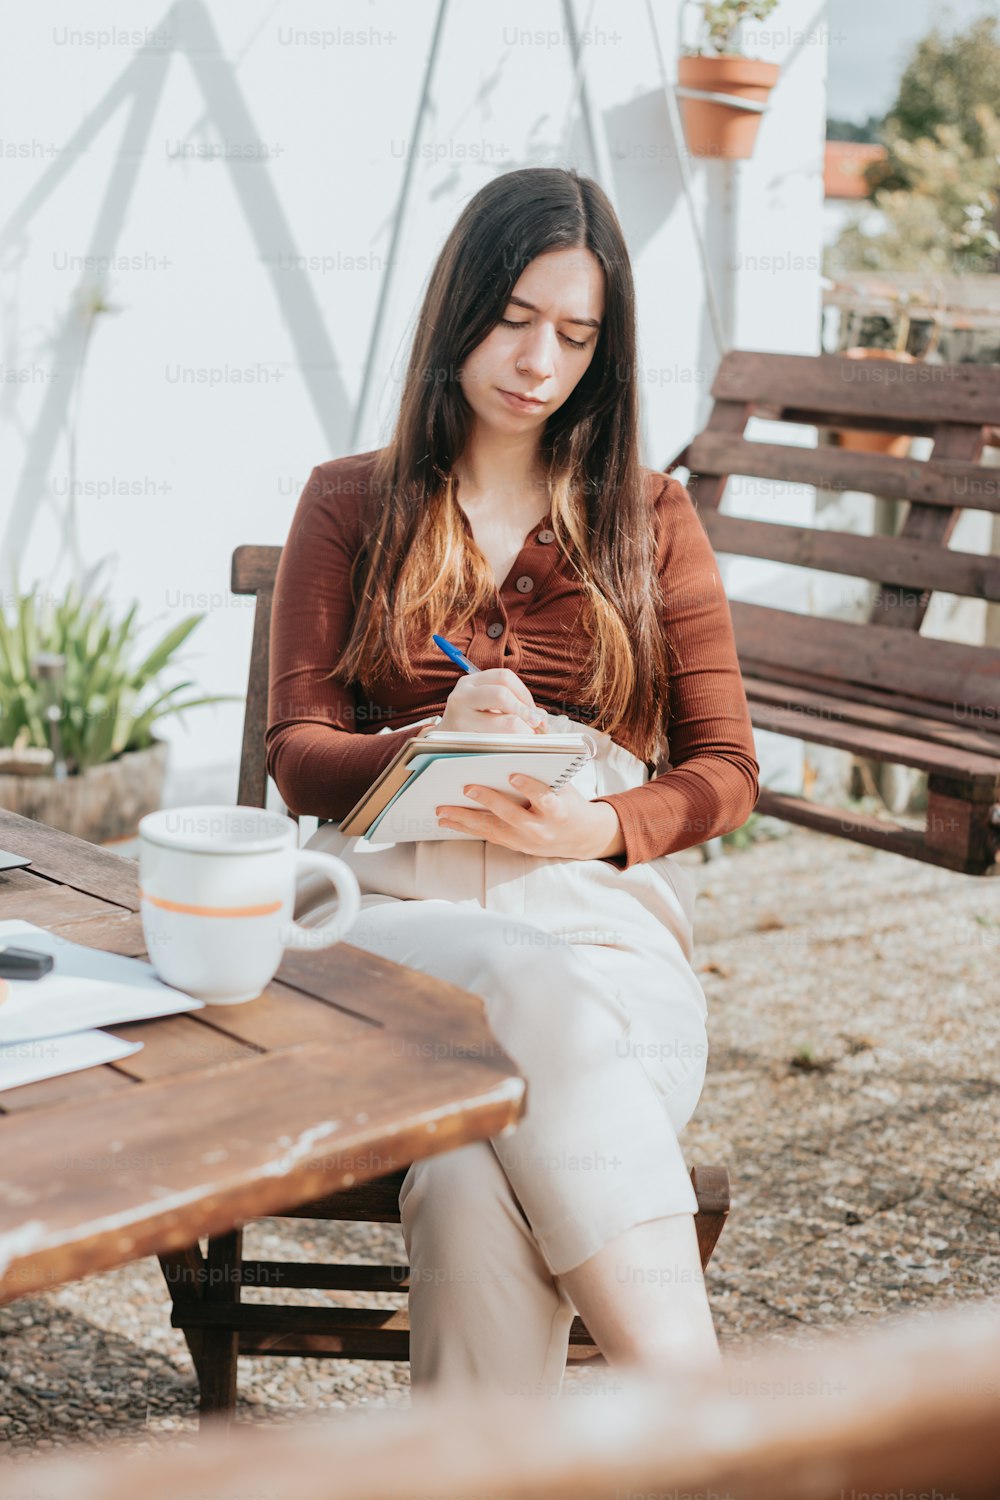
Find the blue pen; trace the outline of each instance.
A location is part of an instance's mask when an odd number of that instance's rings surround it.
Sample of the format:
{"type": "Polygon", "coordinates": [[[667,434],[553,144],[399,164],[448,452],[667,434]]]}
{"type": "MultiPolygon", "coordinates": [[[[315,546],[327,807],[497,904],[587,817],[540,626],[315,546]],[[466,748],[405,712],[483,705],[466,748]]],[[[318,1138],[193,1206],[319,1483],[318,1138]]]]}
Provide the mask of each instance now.
{"type": "MultiPolygon", "coordinates": [[[[466,656],[458,648],[441,636],[435,633],[431,636],[435,643],[453,663],[467,673],[478,672],[482,670],[468,660],[466,656]]],[[[535,727],[534,733],[544,732],[543,726],[545,722],[544,711],[535,709],[542,717],[535,727]]]]}
{"type": "Polygon", "coordinates": [[[440,635],[434,633],[432,638],[436,644],[452,662],[466,672],[477,672],[482,670],[469,661],[461,651],[440,635]]]}

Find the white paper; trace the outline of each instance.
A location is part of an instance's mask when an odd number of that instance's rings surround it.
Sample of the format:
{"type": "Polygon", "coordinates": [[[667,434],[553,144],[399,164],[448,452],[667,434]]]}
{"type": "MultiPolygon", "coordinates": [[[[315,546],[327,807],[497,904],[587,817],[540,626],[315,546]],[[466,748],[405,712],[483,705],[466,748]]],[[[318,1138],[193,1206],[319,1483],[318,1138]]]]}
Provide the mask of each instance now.
{"type": "Polygon", "coordinates": [[[142,1049],[143,1042],[128,1042],[98,1030],[87,1030],[54,1037],[8,1043],[0,1046],[0,1091],[93,1066],[117,1061],[142,1049]]]}
{"type": "Polygon", "coordinates": [[[203,1008],[204,1002],[160,981],[150,963],[78,944],[21,919],[0,920],[0,941],[52,953],[55,961],[53,969],[39,980],[3,980],[9,991],[0,1008],[0,1044],[75,1033],[89,1027],[110,1025],[203,1008]]]}

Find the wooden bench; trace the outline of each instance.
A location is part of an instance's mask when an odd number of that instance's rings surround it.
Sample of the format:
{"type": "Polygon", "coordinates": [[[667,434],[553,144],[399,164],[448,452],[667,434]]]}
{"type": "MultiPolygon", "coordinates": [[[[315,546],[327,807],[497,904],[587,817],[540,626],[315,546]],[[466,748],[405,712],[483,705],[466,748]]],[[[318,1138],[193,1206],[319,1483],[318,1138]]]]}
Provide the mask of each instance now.
{"type": "MultiPolygon", "coordinates": [[[[408,1308],[292,1306],[255,1301],[226,1309],[226,1326],[238,1341],[237,1355],[270,1355],[406,1361],[409,1356],[408,1308]]],[[[267,719],[269,638],[274,582],[281,549],[273,546],[240,546],[233,553],[231,584],[233,593],[256,595],[254,626],[237,797],[240,806],[266,806],[265,732],[267,719]]],[[[406,1264],[385,1265],[273,1262],[244,1259],[239,1251],[240,1281],[257,1288],[269,1285],[306,1290],[407,1293],[410,1269],[406,1264]]],[[[400,1223],[398,1197],[405,1169],[303,1205],[279,1217],[400,1223]]],[[[690,1173],[699,1206],[695,1221],[702,1266],[707,1267],[731,1206],[728,1170],[720,1166],[695,1166],[690,1173]]],[[[201,1412],[232,1412],[236,1392],[220,1356],[215,1370],[212,1352],[204,1348],[200,1353],[201,1412]]],[[[582,1319],[577,1315],[571,1326],[569,1356],[570,1363],[604,1363],[582,1319]]],[[[233,1237],[223,1237],[209,1243],[205,1264],[228,1264],[233,1254],[233,1237]]],[[[197,1339],[199,1332],[189,1308],[175,1307],[171,1323],[197,1339]]]]}
{"type": "Polygon", "coordinates": [[[924,829],[762,788],[757,812],[972,875],[996,874],[1000,830],[1000,649],[929,638],[920,633],[934,591],[1000,602],[1000,557],[951,551],[947,544],[963,509],[1000,513],[1000,470],[979,463],[986,443],[1000,441],[992,426],[1000,417],[1000,367],[863,364],[841,355],[799,356],[735,350],[723,357],[712,387],[713,407],[706,426],[667,467],[689,469],[688,486],[714,550],[869,580],[879,587],[866,621],[831,619],[731,599],[739,655],[753,723],[759,729],[843,750],[872,761],[915,768],[927,776],[926,823],[924,829]],[[864,535],[743,518],[721,510],[728,478],[735,475],[907,501],[908,509],[896,536],[864,535]],[[843,429],[931,437],[934,449],[925,461],[836,446],[836,430],[843,429]],[[751,417],[820,428],[818,448],[746,439],[745,428],[751,417]]]}

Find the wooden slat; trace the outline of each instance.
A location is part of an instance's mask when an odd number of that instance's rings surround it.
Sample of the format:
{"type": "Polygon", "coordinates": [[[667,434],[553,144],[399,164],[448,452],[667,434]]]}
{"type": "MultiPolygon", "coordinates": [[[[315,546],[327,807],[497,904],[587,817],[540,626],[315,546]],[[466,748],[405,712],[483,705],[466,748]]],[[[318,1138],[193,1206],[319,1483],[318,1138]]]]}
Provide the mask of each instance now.
{"type": "MultiPolygon", "coordinates": [[[[995,754],[1000,733],[1000,710],[986,710],[961,716],[957,723],[953,708],[908,695],[875,688],[870,685],[841,681],[780,664],[762,662],[740,652],[740,663],[745,682],[753,685],[755,693],[759,687],[793,686],[821,694],[823,698],[841,700],[846,718],[855,718],[854,710],[869,706],[887,711],[890,719],[902,717],[916,738],[934,738],[939,743],[955,743],[958,747],[989,755],[995,754]]],[[[887,723],[884,727],[903,727],[887,723]]]]}
{"type": "Polygon", "coordinates": [[[899,585],[915,591],[941,589],[958,595],[1000,601],[1000,557],[953,552],[935,543],[899,537],[876,537],[747,519],[709,510],[700,515],[715,551],[746,556],[882,582],[884,594],[888,584],[899,585]]]}
{"type": "Polygon", "coordinates": [[[1000,513],[1000,469],[936,456],[923,460],[847,451],[832,446],[812,447],[791,444],[751,441],[706,431],[693,439],[686,451],[685,465],[702,477],[697,491],[700,505],[707,505],[705,485],[708,477],[739,475],[820,488],[836,493],[852,491],[948,509],[956,507],[1000,513]]]}
{"type": "Polygon", "coordinates": [[[51,929],[74,943],[127,957],[146,958],[145,937],[140,913],[126,911],[110,906],[105,906],[103,915],[97,915],[53,923],[51,929]]]}
{"type": "MultiPolygon", "coordinates": [[[[398,1198],[406,1172],[404,1168],[353,1187],[292,1208],[281,1216],[375,1222],[399,1222],[398,1198]]],[[[696,1222],[703,1258],[703,1264],[707,1264],[729,1209],[729,1176],[725,1168],[713,1166],[695,1166],[690,1171],[698,1203],[696,1222]]]]}
{"type": "Polygon", "coordinates": [[[311,994],[349,1015],[356,1015],[369,1024],[376,1022],[392,1030],[399,1040],[397,1046],[417,1058],[422,1043],[434,1046],[434,1056],[450,1045],[458,1056],[466,1049],[469,1065],[475,1065],[481,1055],[486,1064],[502,1054],[486,1029],[485,1004],[481,997],[459,987],[351,945],[348,938],[323,952],[287,949],[275,979],[311,994]]]}
{"type": "Polygon", "coordinates": [[[71,887],[133,911],[139,911],[137,862],[0,807],[0,845],[12,853],[31,857],[33,871],[62,885],[71,887]]]}
{"type": "MultiPolygon", "coordinates": [[[[241,1356],[264,1356],[348,1359],[356,1360],[404,1362],[409,1359],[409,1330],[396,1327],[385,1329],[376,1326],[371,1328],[346,1328],[337,1332],[269,1332],[262,1330],[241,1333],[238,1337],[238,1351],[241,1356]]],[[[575,1317],[570,1330],[567,1364],[573,1368],[585,1363],[604,1363],[581,1319],[575,1317]]],[[[184,1332],[190,1346],[204,1335],[201,1328],[185,1328],[184,1332]]]]}
{"type": "Polygon", "coordinates": [[[800,670],[843,681],[867,683],[949,705],[966,715],[970,709],[993,715],[1000,700],[1000,650],[936,640],[875,625],[830,620],[733,600],[730,605],[739,654],[760,663],[788,664],[800,670]]]}
{"type": "Polygon", "coordinates": [[[380,1308],[345,1308],[313,1305],[241,1303],[224,1307],[207,1305],[202,1301],[195,1301],[188,1307],[177,1307],[172,1314],[172,1324],[202,1328],[217,1327],[276,1333],[318,1332],[335,1334],[352,1330],[365,1331],[375,1329],[382,1331],[397,1330],[405,1335],[410,1331],[406,1307],[380,1308]]]}
{"type": "Polygon", "coordinates": [[[780,817],[785,821],[836,838],[851,838],[874,849],[884,849],[889,853],[899,853],[908,859],[921,859],[928,864],[944,864],[950,871],[964,866],[936,858],[920,829],[904,828],[903,824],[853,811],[845,807],[828,807],[820,802],[811,802],[803,796],[793,796],[786,792],[773,792],[764,786],[753,810],[765,817],[780,817]]]}
{"type": "Polygon", "coordinates": [[[394,1172],[387,1172],[371,1180],[296,1206],[282,1213],[282,1217],[343,1220],[359,1222],[377,1222],[400,1223],[398,1201],[399,1193],[407,1168],[403,1167],[394,1172]]]}
{"type": "Polygon", "coordinates": [[[199,1017],[226,1035],[251,1046],[271,1051],[302,1042],[336,1045],[377,1029],[378,1022],[317,999],[300,989],[273,979],[257,999],[236,1006],[208,1005],[198,1012],[199,1017]]]}
{"type": "Polygon", "coordinates": [[[30,867],[0,872],[0,920],[25,920],[48,929],[58,923],[107,914],[109,907],[101,899],[56,883],[31,872],[30,867]]]}
{"type": "MultiPolygon", "coordinates": [[[[216,1336],[233,1331],[238,1338],[239,1355],[405,1361],[409,1358],[409,1318],[407,1305],[391,1309],[331,1307],[241,1303],[219,1308],[203,1300],[189,1305],[175,1304],[171,1319],[172,1326],[216,1336]]],[[[569,1344],[585,1357],[599,1352],[581,1317],[575,1316],[570,1326],[569,1344]]]]}
{"type": "MultiPolygon", "coordinates": [[[[129,1090],[134,1086],[129,1078],[111,1066],[104,1065],[89,1068],[0,1091],[0,1112],[5,1116],[19,1115],[77,1101],[94,1101],[129,1090]]],[[[5,1121],[2,1128],[5,1133],[8,1127],[5,1121]]]]}
{"type": "Polygon", "coordinates": [[[397,1051],[383,1031],[372,1032],[334,1047],[305,1046],[124,1089],[96,1105],[85,1102],[5,1118],[0,1183],[0,1301],[113,1266],[142,1255],[184,1249],[201,1236],[222,1234],[247,1221],[320,1196],[384,1169],[395,1169],[414,1159],[499,1133],[517,1122],[524,1108],[526,1082],[495,1059],[474,1066],[453,1057],[422,1058],[419,1069],[397,1051]],[[337,1100],[351,1099],[351,1118],[338,1117],[337,1100]]]}
{"type": "MultiPolygon", "coordinates": [[[[309,1305],[237,1303],[219,1307],[201,1299],[188,1305],[176,1303],[171,1318],[172,1326],[203,1330],[233,1330],[239,1334],[239,1354],[405,1360],[409,1357],[409,1321],[407,1305],[391,1308],[358,1308],[309,1305]]],[[[570,1343],[598,1352],[582,1319],[577,1315],[570,1326],[570,1343]]]]}
{"type": "Polygon", "coordinates": [[[981,364],[908,365],[879,360],[863,361],[837,354],[796,355],[734,349],[723,357],[710,390],[715,399],[780,409],[787,408],[824,412],[840,417],[852,416],[930,423],[953,422],[976,426],[995,424],[1000,406],[1000,368],[981,364]]]}
{"type": "MultiPolygon", "coordinates": [[[[972,729],[891,707],[876,705],[868,697],[862,702],[829,691],[822,679],[789,673],[780,682],[757,676],[754,671],[744,669],[741,675],[748,699],[839,721],[845,724],[860,724],[902,735],[911,739],[955,748],[963,752],[994,759],[1000,756],[1000,740],[972,729]],[[808,688],[794,681],[795,677],[810,684],[808,688]]],[[[850,693],[850,686],[838,683],[840,693],[850,693]]],[[[884,694],[884,698],[892,702],[892,695],[884,694]]]]}
{"type": "Polygon", "coordinates": [[[257,1055],[258,1049],[223,1032],[201,1020],[202,1011],[195,1013],[158,1017],[115,1026],[104,1026],[103,1030],[128,1042],[142,1042],[142,1050],[115,1063],[115,1068],[136,1081],[145,1082],[257,1055]]]}
{"type": "Polygon", "coordinates": [[[1000,792],[1000,756],[992,759],[857,723],[849,723],[801,710],[750,700],[751,716],[755,728],[832,747],[882,762],[909,766],[927,773],[947,774],[971,788],[982,788],[983,800],[995,799],[1000,792]]]}
{"type": "Polygon", "coordinates": [[[932,789],[928,801],[927,828],[918,830],[841,807],[829,807],[788,793],[762,789],[755,811],[837,838],[849,838],[869,846],[964,874],[996,874],[997,855],[1000,851],[1000,828],[987,830],[988,804],[946,799],[932,789]]]}
{"type": "Polygon", "coordinates": [[[240,1332],[238,1336],[239,1356],[330,1358],[356,1360],[406,1362],[409,1358],[409,1328],[383,1327],[376,1321],[371,1327],[345,1327],[336,1331],[279,1331],[264,1325],[257,1330],[240,1332]]]}
{"type": "MultiPolygon", "coordinates": [[[[242,1284],[248,1287],[302,1289],[306,1290],[382,1292],[407,1294],[410,1283],[410,1267],[406,1265],[275,1261],[251,1259],[243,1259],[242,1264],[242,1284]]],[[[177,1326],[184,1326],[182,1315],[177,1326]]]]}
{"type": "MultiPolygon", "coordinates": [[[[883,453],[852,453],[833,447],[810,449],[791,443],[749,443],[741,438],[721,438],[705,431],[687,445],[685,465],[702,476],[702,485],[708,475],[742,474],[786,484],[807,484],[836,493],[853,490],[864,495],[879,495],[952,510],[956,505],[971,510],[1000,511],[1000,469],[944,459],[893,459],[883,453]]],[[[705,490],[699,487],[699,502],[705,502],[705,490]]]]}

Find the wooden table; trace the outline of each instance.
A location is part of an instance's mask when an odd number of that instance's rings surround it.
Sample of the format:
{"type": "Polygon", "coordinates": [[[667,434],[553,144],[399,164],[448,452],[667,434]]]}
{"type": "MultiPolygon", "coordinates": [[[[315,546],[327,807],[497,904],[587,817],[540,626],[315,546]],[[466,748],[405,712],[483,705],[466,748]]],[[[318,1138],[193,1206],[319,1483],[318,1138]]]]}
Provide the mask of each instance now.
{"type": "MultiPolygon", "coordinates": [[[[118,1062],[0,1092],[0,1303],[145,1256],[183,1249],[260,1216],[276,1214],[406,1166],[412,1161],[514,1128],[525,1107],[526,1084],[488,1029],[482,998],[342,942],[327,950],[290,952],[261,998],[103,1029],[145,1046],[118,1062]]],[[[0,809],[0,846],[33,859],[30,867],[0,872],[0,919],[23,918],[75,942],[129,956],[147,958],[139,911],[138,862],[0,809]]]]}

